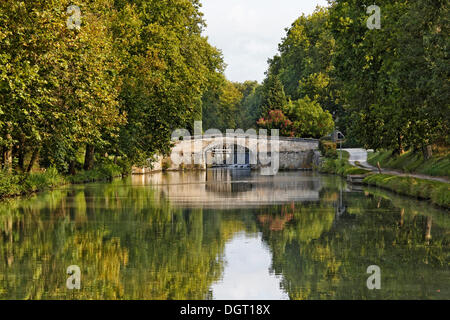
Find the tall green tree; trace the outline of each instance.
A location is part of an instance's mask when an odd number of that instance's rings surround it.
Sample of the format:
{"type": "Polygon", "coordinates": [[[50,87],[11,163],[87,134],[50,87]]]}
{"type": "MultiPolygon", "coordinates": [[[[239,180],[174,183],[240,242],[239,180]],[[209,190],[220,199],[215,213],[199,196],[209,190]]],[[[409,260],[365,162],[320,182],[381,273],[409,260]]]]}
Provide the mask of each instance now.
{"type": "Polygon", "coordinates": [[[178,128],[191,128],[193,120],[201,119],[201,98],[211,79],[211,74],[221,71],[223,63],[219,52],[208,44],[207,39],[200,34],[205,26],[200,9],[200,2],[196,0],[179,0],[175,1],[163,0],[145,0],[141,1],[120,1],[116,6],[119,12],[113,28],[117,47],[122,49],[122,58],[126,65],[122,73],[123,87],[120,96],[122,107],[127,114],[127,124],[121,128],[117,148],[118,154],[129,159],[133,163],[143,162],[157,153],[167,153],[170,149],[170,139],[172,131],[178,128]]]}
{"type": "Polygon", "coordinates": [[[262,87],[262,99],[261,103],[262,109],[263,114],[267,114],[271,110],[280,110],[286,105],[287,101],[283,85],[279,78],[278,74],[272,74],[269,72],[267,77],[264,81],[262,87]]]}
{"type": "MultiPolygon", "coordinates": [[[[68,163],[74,160],[76,151],[80,146],[103,144],[105,136],[113,134],[116,124],[121,122],[116,99],[118,92],[117,71],[119,67],[112,52],[112,39],[108,30],[106,14],[111,7],[111,1],[101,0],[80,4],[83,12],[83,22],[79,30],[69,30],[66,24],[68,17],[66,10],[71,3],[62,1],[6,2],[1,3],[1,50],[4,54],[4,63],[1,68],[1,98],[3,145],[7,150],[13,147],[19,152],[19,165],[23,167],[24,153],[32,154],[26,171],[30,171],[40,152],[44,151],[43,162],[48,165],[56,165],[63,171],[68,169],[68,163]],[[52,151],[45,154],[45,150],[52,151]]],[[[9,161],[3,161],[7,167],[9,161]]]]}

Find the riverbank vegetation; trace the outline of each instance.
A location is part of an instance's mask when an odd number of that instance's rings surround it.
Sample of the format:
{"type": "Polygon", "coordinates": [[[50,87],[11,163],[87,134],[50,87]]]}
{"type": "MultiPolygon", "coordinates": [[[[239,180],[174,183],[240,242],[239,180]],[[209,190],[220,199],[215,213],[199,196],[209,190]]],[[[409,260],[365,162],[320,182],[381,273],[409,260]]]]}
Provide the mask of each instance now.
{"type": "Polygon", "coordinates": [[[344,152],[343,151],[343,155],[342,159],[325,158],[322,164],[319,169],[319,172],[324,173],[342,175],[340,176],[346,177],[349,175],[363,175],[371,173],[371,171],[365,169],[350,165],[348,161],[348,153],[344,152]]]}
{"type": "Polygon", "coordinates": [[[35,192],[41,191],[61,185],[65,183],[64,177],[54,168],[48,168],[45,172],[25,174],[15,173],[7,173],[3,171],[0,171],[0,199],[21,195],[29,194],[35,192]]]}
{"type": "Polygon", "coordinates": [[[399,156],[398,155],[394,155],[392,151],[380,151],[368,155],[368,162],[372,165],[376,166],[378,162],[382,168],[386,168],[400,170],[407,173],[415,173],[424,174],[432,176],[437,176],[450,177],[450,155],[448,152],[436,153],[429,159],[425,159],[420,152],[409,151],[399,156]]]}
{"type": "Polygon", "coordinates": [[[364,184],[383,188],[399,194],[409,196],[423,200],[429,200],[435,204],[446,208],[450,208],[450,184],[447,183],[422,179],[383,174],[374,174],[368,170],[350,165],[345,157],[342,159],[334,159],[326,158],[323,162],[319,170],[321,173],[336,174],[345,177],[352,175],[366,175],[363,181],[364,184]]]}
{"type": "Polygon", "coordinates": [[[402,195],[411,196],[419,199],[428,200],[435,204],[443,207],[450,208],[450,185],[447,183],[414,178],[382,174],[376,174],[365,177],[364,183],[390,190],[402,195]]]}
{"type": "Polygon", "coordinates": [[[82,170],[73,175],[64,175],[58,172],[57,168],[51,167],[41,172],[23,173],[17,172],[9,173],[4,171],[0,171],[0,200],[3,199],[17,196],[26,195],[55,188],[69,183],[78,184],[99,181],[110,181],[114,178],[122,176],[122,169],[118,165],[110,164],[101,164],[90,170],[82,170]]]}
{"type": "Polygon", "coordinates": [[[442,182],[422,179],[385,174],[376,174],[371,171],[351,165],[348,161],[349,157],[349,153],[343,150],[341,158],[339,154],[339,150],[337,157],[329,157],[324,159],[319,169],[320,173],[335,174],[345,177],[352,175],[360,175],[365,176],[363,183],[370,186],[374,186],[389,190],[399,194],[409,196],[423,200],[429,200],[434,204],[450,209],[450,184],[442,182]]]}

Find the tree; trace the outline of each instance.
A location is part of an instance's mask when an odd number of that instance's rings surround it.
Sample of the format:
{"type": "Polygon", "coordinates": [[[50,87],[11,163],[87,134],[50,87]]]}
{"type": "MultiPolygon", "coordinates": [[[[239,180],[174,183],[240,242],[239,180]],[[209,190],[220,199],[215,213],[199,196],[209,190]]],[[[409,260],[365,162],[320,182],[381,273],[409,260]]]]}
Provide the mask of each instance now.
{"type": "Polygon", "coordinates": [[[83,26],[78,30],[69,30],[66,25],[68,1],[61,0],[50,3],[45,1],[23,2],[6,1],[1,4],[2,19],[1,40],[1,50],[4,54],[5,62],[2,66],[0,87],[2,92],[1,108],[3,112],[4,146],[9,149],[15,146],[20,155],[22,170],[25,151],[31,152],[31,159],[27,170],[31,169],[41,150],[44,150],[43,165],[56,165],[60,170],[65,171],[69,162],[74,160],[77,149],[84,144],[99,145],[105,142],[104,137],[113,134],[115,127],[121,120],[116,99],[118,92],[117,72],[119,68],[112,52],[112,39],[107,27],[107,12],[111,4],[109,0],[100,0],[88,3],[83,8],[83,26]],[[52,150],[46,154],[45,150],[52,150]]]}
{"type": "Polygon", "coordinates": [[[266,118],[261,118],[258,122],[258,126],[267,129],[279,129],[282,136],[287,136],[307,138],[320,138],[332,132],[334,126],[334,122],[331,115],[328,111],[324,111],[317,102],[313,101],[307,97],[296,101],[291,101],[281,110],[271,110],[266,118]]]}
{"type": "Polygon", "coordinates": [[[243,84],[244,88],[243,93],[243,98],[240,105],[240,116],[238,122],[238,127],[242,129],[247,130],[251,128],[256,128],[256,123],[258,119],[262,116],[262,86],[256,82],[250,82],[248,81],[243,84]]]}
{"type": "Polygon", "coordinates": [[[10,171],[14,161],[23,170],[31,170],[36,160],[42,167],[55,166],[61,171],[74,173],[77,168],[92,169],[95,160],[107,154],[119,157],[129,164],[141,164],[156,153],[166,153],[171,147],[171,132],[178,127],[192,127],[193,121],[201,119],[201,98],[209,83],[223,71],[223,60],[220,52],[209,44],[202,32],[204,25],[198,0],[161,1],[151,0],[133,1],[93,0],[74,3],[80,6],[82,21],[80,28],[70,30],[65,23],[69,17],[66,11],[71,2],[66,0],[24,2],[8,0],[0,3],[0,144],[3,166],[10,171]],[[29,164],[25,165],[24,160],[29,158],[29,164]]]}
{"type": "Polygon", "coordinates": [[[156,0],[145,1],[121,1],[117,6],[118,14],[113,27],[116,40],[116,47],[120,50],[125,67],[121,75],[124,83],[120,96],[122,109],[127,113],[127,124],[121,128],[116,151],[133,163],[141,163],[158,153],[168,153],[171,146],[170,137],[174,129],[192,127],[193,120],[201,118],[201,98],[214,74],[223,69],[220,53],[208,44],[207,39],[201,35],[204,25],[199,9],[201,3],[197,0],[164,1],[156,0]]]}
{"type": "Polygon", "coordinates": [[[280,134],[283,136],[292,137],[296,134],[294,133],[292,123],[281,110],[270,110],[268,113],[267,118],[261,118],[257,123],[259,127],[265,129],[269,130],[276,129],[280,130],[280,134]]]}
{"type": "Polygon", "coordinates": [[[425,149],[425,157],[429,156],[430,145],[448,136],[448,90],[448,68],[444,61],[447,56],[445,30],[448,30],[448,9],[443,1],[434,1],[420,0],[412,2],[404,1],[382,1],[377,3],[382,9],[382,29],[369,30],[366,26],[367,16],[363,2],[354,0],[337,0],[331,2],[330,13],[330,26],[336,45],[333,75],[338,92],[339,99],[345,106],[348,121],[349,135],[355,137],[366,147],[377,149],[382,148],[393,149],[398,155],[408,148],[416,150],[425,149]]]}
{"type": "Polygon", "coordinates": [[[307,98],[289,102],[285,109],[288,116],[292,123],[292,129],[296,137],[311,138],[320,138],[332,132],[334,128],[334,122],[332,116],[328,111],[324,111],[318,103],[306,97],[307,98]]]}
{"type": "Polygon", "coordinates": [[[269,74],[263,83],[262,94],[262,99],[261,103],[262,109],[263,114],[267,114],[271,110],[280,110],[287,104],[287,99],[285,94],[283,85],[280,80],[278,76],[269,73],[269,74]]]}

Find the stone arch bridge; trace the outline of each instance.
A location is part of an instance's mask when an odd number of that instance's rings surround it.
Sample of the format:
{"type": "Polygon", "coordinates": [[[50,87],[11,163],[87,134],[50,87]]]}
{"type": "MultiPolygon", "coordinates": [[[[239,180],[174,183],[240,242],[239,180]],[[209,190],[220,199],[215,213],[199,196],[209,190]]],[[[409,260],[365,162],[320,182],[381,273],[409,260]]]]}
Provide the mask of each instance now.
{"type": "Polygon", "coordinates": [[[145,173],[155,171],[189,169],[202,169],[218,167],[245,168],[257,169],[274,166],[282,170],[311,169],[319,164],[319,141],[315,139],[310,139],[262,136],[241,134],[227,134],[226,136],[216,135],[208,135],[185,137],[175,140],[171,156],[166,158],[160,157],[149,164],[148,168],[135,168],[134,173],[145,173]]]}

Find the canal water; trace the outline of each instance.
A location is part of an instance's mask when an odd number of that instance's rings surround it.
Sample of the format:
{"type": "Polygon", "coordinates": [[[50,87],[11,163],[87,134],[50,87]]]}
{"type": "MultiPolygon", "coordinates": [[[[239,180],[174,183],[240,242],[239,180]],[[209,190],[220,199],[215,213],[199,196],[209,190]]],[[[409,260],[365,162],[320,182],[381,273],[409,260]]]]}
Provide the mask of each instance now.
{"type": "Polygon", "coordinates": [[[450,213],[425,203],[377,189],[351,188],[340,177],[301,172],[282,172],[272,177],[245,170],[217,170],[202,172],[174,172],[132,177],[111,182],[72,186],[0,204],[0,299],[450,299],[450,213]],[[76,265],[80,268],[80,290],[67,288],[67,267],[76,265]],[[380,268],[380,289],[369,290],[367,268],[374,265],[380,268]]]}

